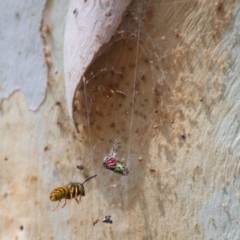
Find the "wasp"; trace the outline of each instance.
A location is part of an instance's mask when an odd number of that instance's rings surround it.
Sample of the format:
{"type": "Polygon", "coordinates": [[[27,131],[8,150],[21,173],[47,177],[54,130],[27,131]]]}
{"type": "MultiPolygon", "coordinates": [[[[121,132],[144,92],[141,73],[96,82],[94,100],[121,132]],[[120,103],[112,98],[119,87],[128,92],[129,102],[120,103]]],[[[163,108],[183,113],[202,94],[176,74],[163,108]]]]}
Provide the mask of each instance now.
{"type": "Polygon", "coordinates": [[[66,200],[68,199],[72,200],[70,199],[74,198],[78,204],[80,200],[81,202],[81,196],[85,196],[85,194],[84,183],[97,176],[98,175],[93,175],[85,180],[83,183],[70,183],[66,186],[60,187],[53,190],[50,195],[50,200],[53,201],[59,201],[55,209],[53,209],[53,211],[57,209],[62,199],[65,199],[65,202],[62,208],[66,205],[66,200]],[[79,201],[77,198],[79,195],[79,201]]]}

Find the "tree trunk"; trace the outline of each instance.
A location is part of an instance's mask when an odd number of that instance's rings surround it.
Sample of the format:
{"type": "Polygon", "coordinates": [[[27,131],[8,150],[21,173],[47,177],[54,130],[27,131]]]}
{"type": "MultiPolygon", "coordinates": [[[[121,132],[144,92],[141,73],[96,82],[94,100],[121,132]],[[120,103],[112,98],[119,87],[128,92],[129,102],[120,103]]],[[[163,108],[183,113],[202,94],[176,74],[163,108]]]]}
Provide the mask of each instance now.
{"type": "Polygon", "coordinates": [[[181,239],[238,239],[240,234],[238,210],[240,206],[239,177],[239,106],[238,93],[240,89],[238,58],[240,49],[238,44],[240,7],[234,0],[224,1],[199,1],[139,0],[113,1],[95,0],[47,1],[33,3],[22,1],[1,1],[0,6],[0,39],[1,59],[0,87],[1,109],[0,136],[2,140],[0,146],[0,158],[2,162],[0,170],[1,200],[0,239],[181,239]],[[72,199],[63,207],[67,195],[61,194],[62,200],[58,208],[53,212],[59,201],[51,202],[49,198],[51,191],[72,182],[81,183],[94,174],[98,176],[83,184],[86,192],[79,203],[72,199]],[[110,215],[112,223],[103,222],[103,218],[110,215]]]}

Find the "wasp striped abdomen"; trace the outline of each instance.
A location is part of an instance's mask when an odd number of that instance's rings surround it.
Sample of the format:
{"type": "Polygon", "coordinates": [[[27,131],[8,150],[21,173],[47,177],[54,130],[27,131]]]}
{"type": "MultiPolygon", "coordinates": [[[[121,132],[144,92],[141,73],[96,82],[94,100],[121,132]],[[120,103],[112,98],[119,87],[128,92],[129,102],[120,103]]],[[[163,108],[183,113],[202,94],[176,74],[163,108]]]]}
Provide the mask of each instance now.
{"type": "Polygon", "coordinates": [[[53,201],[58,201],[64,198],[66,199],[70,199],[69,189],[66,185],[66,187],[60,187],[52,191],[50,195],[50,200],[53,201]]]}
{"type": "Polygon", "coordinates": [[[93,176],[87,179],[82,183],[71,183],[66,186],[57,188],[52,191],[50,195],[50,200],[53,201],[59,201],[56,208],[53,211],[58,207],[61,200],[65,198],[65,202],[62,208],[66,205],[66,200],[69,199],[75,198],[78,204],[80,200],[81,202],[81,196],[85,196],[85,190],[83,185],[84,183],[92,178],[98,176],[96,175],[93,176]],[[77,198],[79,195],[79,201],[77,198]]]}

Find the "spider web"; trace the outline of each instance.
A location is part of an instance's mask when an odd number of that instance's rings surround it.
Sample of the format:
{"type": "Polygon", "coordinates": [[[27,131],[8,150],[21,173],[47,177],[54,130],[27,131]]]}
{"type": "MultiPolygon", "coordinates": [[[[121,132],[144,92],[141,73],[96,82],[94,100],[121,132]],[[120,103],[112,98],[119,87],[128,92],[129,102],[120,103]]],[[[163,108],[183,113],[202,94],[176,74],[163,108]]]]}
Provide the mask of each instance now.
{"type": "MultiPolygon", "coordinates": [[[[195,108],[197,102],[201,101],[207,113],[210,105],[221,98],[222,82],[215,80],[207,81],[214,76],[217,80],[224,73],[215,69],[213,59],[217,58],[219,53],[208,51],[218,38],[221,37],[220,30],[228,26],[228,21],[223,22],[227,14],[222,8],[221,4],[212,4],[210,8],[207,3],[196,1],[150,1],[140,0],[133,3],[125,14],[123,21],[107,48],[88,68],[75,94],[74,107],[74,118],[76,127],[79,133],[79,141],[87,147],[83,149],[82,155],[87,157],[93,168],[93,172],[97,172],[101,177],[101,181],[105,186],[101,188],[101,193],[110,206],[120,206],[127,211],[134,205],[143,191],[143,182],[150,172],[157,172],[155,168],[172,166],[176,160],[176,146],[187,136],[187,132],[182,121],[194,122],[199,112],[195,108]],[[130,173],[127,177],[116,174],[103,168],[102,163],[103,158],[108,155],[116,138],[120,142],[116,151],[119,160],[127,164],[130,173]],[[213,22],[201,24],[202,28],[196,28],[198,21],[203,14],[213,15],[213,22]],[[191,24],[190,19],[191,9],[200,9],[194,17],[195,24],[191,24]],[[193,78],[195,74],[205,79],[205,86],[193,78]],[[109,191],[109,185],[121,186],[117,190],[109,191]],[[208,68],[212,71],[207,75],[202,75],[208,68]],[[166,160],[166,164],[162,165],[162,157],[166,160]],[[183,35],[180,29],[186,29],[183,35]],[[201,50],[206,45],[205,52],[201,50]],[[154,143],[155,149],[151,148],[154,143]]],[[[175,179],[170,179],[163,174],[158,174],[159,180],[152,187],[168,186],[160,191],[161,203],[174,192],[174,187],[167,187],[176,184],[175,179]]],[[[160,212],[164,216],[164,209],[160,205],[160,212]]]]}
{"type": "MultiPolygon", "coordinates": [[[[163,135],[168,134],[167,128],[171,125],[171,111],[175,106],[173,92],[171,85],[167,80],[161,62],[161,56],[157,53],[163,49],[158,49],[151,32],[147,32],[148,25],[153,23],[158,16],[154,9],[162,5],[153,3],[155,2],[139,1],[130,6],[129,10],[125,13],[124,20],[109,44],[108,48],[89,66],[75,94],[74,107],[74,118],[76,127],[79,133],[79,139],[87,147],[88,151],[83,153],[93,164],[107,185],[116,184],[128,186],[127,179],[123,179],[119,176],[102,168],[102,160],[109,153],[116,138],[120,141],[117,151],[118,159],[126,163],[129,169],[132,180],[137,180],[140,176],[144,176],[146,171],[151,141],[154,141],[154,137],[157,131],[161,129],[163,135]]],[[[102,193],[112,202],[119,203],[119,196],[112,195],[107,188],[102,193]]],[[[131,200],[123,201],[134,203],[133,199],[136,198],[137,191],[131,191],[131,187],[124,190],[135,193],[130,195],[131,200]]],[[[136,185],[141,192],[141,183],[136,185]]]]}

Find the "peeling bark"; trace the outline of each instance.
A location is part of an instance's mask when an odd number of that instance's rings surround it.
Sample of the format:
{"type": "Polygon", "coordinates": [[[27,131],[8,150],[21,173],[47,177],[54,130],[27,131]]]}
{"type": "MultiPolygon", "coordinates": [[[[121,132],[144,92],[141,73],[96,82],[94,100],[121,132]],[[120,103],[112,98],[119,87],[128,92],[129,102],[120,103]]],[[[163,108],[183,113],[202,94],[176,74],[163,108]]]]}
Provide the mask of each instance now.
{"type": "Polygon", "coordinates": [[[109,1],[101,1],[96,4],[93,4],[89,1],[83,1],[71,0],[69,6],[68,15],[65,32],[64,58],[65,72],[66,96],[69,114],[72,119],[73,112],[72,108],[73,104],[73,99],[77,86],[79,83],[87,68],[99,51],[101,47],[111,39],[122,20],[123,14],[130,2],[130,0],[118,1],[119,0],[109,1]]]}
{"type": "Polygon", "coordinates": [[[23,0],[21,1],[1,1],[0,6],[0,36],[1,68],[0,75],[1,81],[0,96],[0,100],[8,98],[14,91],[21,90],[25,97],[30,110],[37,110],[44,99],[45,95],[47,80],[47,69],[44,61],[41,40],[39,29],[42,21],[42,14],[45,4],[45,0],[29,3],[27,1],[23,0]]]}
{"type": "MultiPolygon", "coordinates": [[[[64,22],[68,1],[50,1],[46,6],[44,18],[51,28],[51,33],[47,35],[46,42],[50,49],[52,62],[49,75],[46,99],[36,113],[29,111],[22,94],[17,92],[2,102],[0,110],[0,162],[0,179],[1,239],[181,239],[239,239],[239,210],[240,206],[239,177],[239,57],[240,53],[239,38],[240,5],[233,0],[225,1],[135,1],[129,7],[120,24],[122,14],[106,36],[105,19],[114,19],[106,9],[112,8],[111,1],[104,1],[96,21],[94,14],[98,7],[88,0],[70,6],[66,32],[65,53],[65,65],[67,105],[65,99],[62,54],[64,22]],[[84,185],[86,193],[79,204],[73,200],[68,200],[65,207],[52,212],[55,205],[49,198],[51,191],[70,182],[82,182],[94,173],[98,176],[84,185]],[[111,149],[116,137],[120,142],[113,157],[125,163],[129,172],[128,176],[122,176],[102,167],[102,161],[111,149]],[[102,221],[106,216],[111,216],[112,225],[102,221]],[[88,21],[95,27],[90,32],[86,27],[88,21]],[[71,126],[70,121],[74,121],[79,134],[71,126]],[[73,21],[82,20],[74,25],[73,21]]],[[[11,20],[6,27],[1,21],[1,32],[11,37],[12,29],[16,30],[13,40],[15,45],[20,35],[11,20]]],[[[26,63],[10,57],[8,62],[23,69],[26,63]]],[[[28,64],[37,73],[38,66],[45,63],[43,54],[37,63],[28,64]]],[[[31,25],[33,17],[37,23],[40,17],[27,16],[27,26],[31,25]]],[[[9,13],[6,9],[0,18],[8,19],[9,13]]],[[[0,89],[4,87],[5,81],[1,76],[0,89]]],[[[12,8],[4,2],[5,9],[12,8]]]]}

